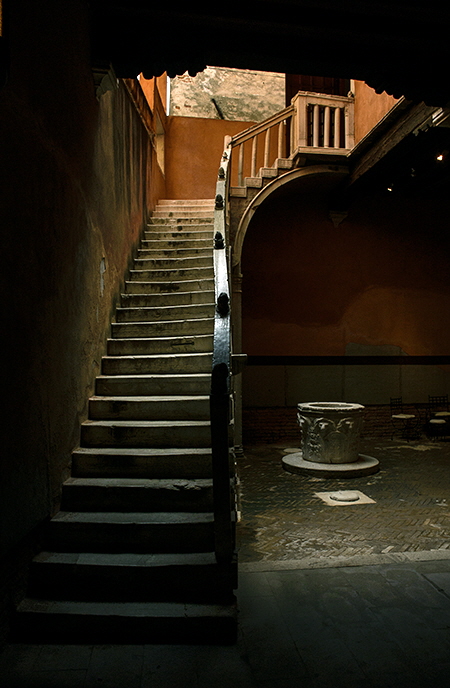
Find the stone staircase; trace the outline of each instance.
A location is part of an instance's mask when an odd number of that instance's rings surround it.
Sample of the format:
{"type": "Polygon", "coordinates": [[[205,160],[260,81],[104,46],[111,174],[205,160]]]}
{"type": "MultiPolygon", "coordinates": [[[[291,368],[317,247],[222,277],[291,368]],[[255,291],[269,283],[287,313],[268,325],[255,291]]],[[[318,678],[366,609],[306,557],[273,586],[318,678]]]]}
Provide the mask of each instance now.
{"type": "Polygon", "coordinates": [[[81,446],[73,453],[72,477],[63,484],[61,509],[47,525],[43,551],[32,560],[27,597],[18,605],[12,638],[21,642],[114,643],[230,643],[236,638],[236,608],[233,590],[236,586],[236,563],[217,564],[214,551],[209,404],[214,318],[213,240],[213,201],[167,201],[160,201],[147,227],[113,322],[101,374],[96,380],[96,394],[89,401],[89,419],[81,425],[81,446]]]}

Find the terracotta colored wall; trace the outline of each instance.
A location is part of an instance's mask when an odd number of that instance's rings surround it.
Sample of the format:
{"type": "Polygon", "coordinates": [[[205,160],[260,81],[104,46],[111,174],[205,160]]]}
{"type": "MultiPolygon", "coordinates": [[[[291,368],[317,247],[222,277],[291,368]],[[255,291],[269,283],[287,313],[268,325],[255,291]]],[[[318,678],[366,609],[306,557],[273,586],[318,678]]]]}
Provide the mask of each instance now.
{"type": "Polygon", "coordinates": [[[378,94],[370,87],[365,83],[361,81],[354,81],[355,95],[355,108],[354,112],[355,132],[355,144],[359,142],[384,116],[393,106],[398,100],[386,93],[378,94]]]}
{"type": "Polygon", "coordinates": [[[3,413],[0,513],[2,550],[9,548],[56,508],[61,481],[68,473],[72,449],[78,444],[80,423],[85,418],[88,398],[104,352],[114,301],[118,295],[130,255],[157,194],[163,191],[163,181],[152,159],[153,152],[145,129],[123,84],[96,99],[90,60],[87,5],[83,0],[64,3],[52,0],[35,5],[24,0],[9,3],[10,77],[7,85],[0,93],[0,163],[2,170],[0,205],[3,345],[3,358],[7,369],[1,383],[7,406],[3,413]]]}
{"type": "Polygon", "coordinates": [[[232,136],[250,126],[253,123],[195,118],[190,118],[173,116],[168,118],[167,123],[166,152],[166,161],[167,197],[175,199],[213,198],[215,194],[215,186],[226,134],[232,136]]]}
{"type": "Polygon", "coordinates": [[[167,75],[165,72],[163,75],[150,79],[146,79],[141,73],[139,81],[151,109],[153,109],[155,102],[155,91],[157,91],[164,108],[166,108],[167,92],[167,75]]]}
{"type": "Polygon", "coordinates": [[[246,235],[242,260],[243,284],[244,352],[257,355],[345,355],[348,344],[397,346],[409,355],[441,355],[450,352],[450,285],[448,281],[448,252],[450,248],[448,225],[449,202],[412,198],[397,199],[388,194],[364,198],[351,207],[348,218],[336,229],[327,217],[327,195],[297,192],[268,202],[263,212],[257,211],[246,235]]]}

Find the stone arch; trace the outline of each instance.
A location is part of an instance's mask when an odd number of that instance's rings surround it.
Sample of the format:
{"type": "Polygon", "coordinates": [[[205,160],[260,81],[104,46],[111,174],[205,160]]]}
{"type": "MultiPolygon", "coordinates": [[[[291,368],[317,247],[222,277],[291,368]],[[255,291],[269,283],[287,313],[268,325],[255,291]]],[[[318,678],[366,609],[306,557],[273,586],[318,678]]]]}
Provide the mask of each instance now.
{"type": "Polygon", "coordinates": [[[232,261],[233,269],[236,270],[241,263],[242,249],[246,233],[253,216],[258,208],[276,191],[282,187],[295,181],[304,179],[310,181],[314,179],[322,181],[326,175],[328,178],[333,177],[333,183],[338,184],[344,177],[348,175],[348,170],[345,166],[331,165],[313,165],[307,167],[297,168],[275,179],[268,184],[254,197],[245,210],[240,220],[232,245],[232,261]]]}

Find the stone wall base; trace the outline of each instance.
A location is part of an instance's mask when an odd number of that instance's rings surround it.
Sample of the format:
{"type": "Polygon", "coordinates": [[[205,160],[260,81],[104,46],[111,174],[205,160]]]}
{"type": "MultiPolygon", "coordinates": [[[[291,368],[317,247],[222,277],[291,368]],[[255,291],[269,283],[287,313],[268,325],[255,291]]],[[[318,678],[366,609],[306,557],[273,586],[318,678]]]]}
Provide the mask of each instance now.
{"type": "MultiPolygon", "coordinates": [[[[299,427],[297,421],[297,407],[248,407],[243,409],[243,444],[268,443],[287,440],[293,440],[293,446],[299,446],[301,439],[299,427]]],[[[383,438],[391,438],[390,405],[366,405],[364,412],[364,424],[361,436],[363,439],[372,437],[383,438]]],[[[404,413],[417,413],[414,406],[404,405],[404,413]]]]}

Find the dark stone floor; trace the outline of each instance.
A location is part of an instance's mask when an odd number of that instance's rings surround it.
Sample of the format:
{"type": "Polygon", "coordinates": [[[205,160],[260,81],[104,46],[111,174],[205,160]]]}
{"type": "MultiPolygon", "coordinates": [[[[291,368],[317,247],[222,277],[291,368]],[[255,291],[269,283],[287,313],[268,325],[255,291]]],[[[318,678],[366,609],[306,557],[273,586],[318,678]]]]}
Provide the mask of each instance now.
{"type": "Polygon", "coordinates": [[[286,445],[247,448],[239,463],[242,520],[238,527],[240,556],[239,605],[239,634],[237,644],[229,647],[146,645],[108,646],[8,645],[0,654],[0,688],[197,688],[447,688],[450,684],[450,525],[450,444],[443,442],[374,442],[364,445],[363,451],[380,459],[381,473],[352,481],[324,481],[285,473],[280,464],[286,445]],[[338,489],[361,490],[376,503],[347,506],[326,506],[314,493],[338,489]]]}
{"type": "Polygon", "coordinates": [[[297,560],[310,560],[327,559],[326,565],[331,565],[340,558],[385,554],[439,551],[450,556],[450,442],[421,440],[408,442],[404,441],[368,440],[361,443],[361,452],[377,458],[380,463],[380,471],[370,476],[350,479],[329,479],[289,473],[283,469],[281,460],[287,450],[295,449],[290,442],[248,447],[238,461],[241,522],[238,527],[239,563],[297,560]],[[328,506],[315,493],[357,489],[372,499],[375,503],[328,506]]]}

